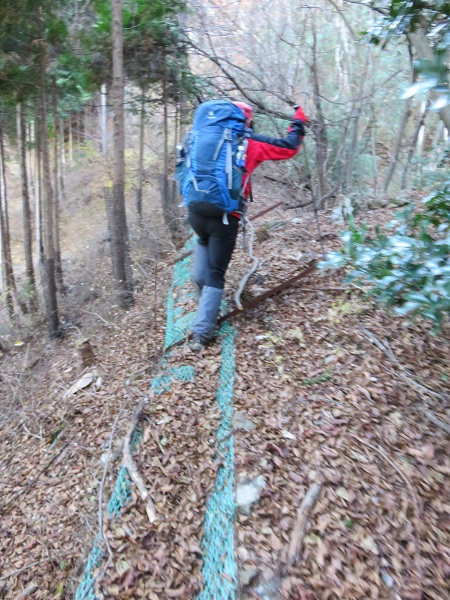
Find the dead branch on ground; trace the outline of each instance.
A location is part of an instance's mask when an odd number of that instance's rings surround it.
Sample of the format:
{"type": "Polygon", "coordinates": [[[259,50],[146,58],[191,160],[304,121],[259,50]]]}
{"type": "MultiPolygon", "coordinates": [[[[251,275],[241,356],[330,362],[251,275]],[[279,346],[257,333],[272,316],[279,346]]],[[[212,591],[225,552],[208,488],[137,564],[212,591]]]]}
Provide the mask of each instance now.
{"type": "Polygon", "coordinates": [[[52,457],[41,469],[24,487],[19,490],[8,500],[1,505],[0,506],[0,513],[6,508],[15,500],[26,492],[36,483],[39,478],[51,465],[62,453],[67,447],[71,440],[69,440],[60,448],[59,452],[55,453],[52,457]]]}
{"type": "Polygon", "coordinates": [[[143,501],[145,504],[146,512],[150,523],[155,522],[157,518],[153,501],[138,470],[136,465],[133,460],[131,450],[131,440],[142,412],[144,405],[148,397],[144,397],[140,402],[134,416],[128,433],[124,442],[123,465],[127,470],[131,478],[136,485],[143,501]]]}
{"type": "Polygon", "coordinates": [[[118,421],[124,410],[124,405],[122,405],[114,420],[108,443],[107,454],[104,463],[104,468],[101,481],[100,483],[98,499],[98,519],[99,535],[103,541],[108,551],[110,558],[113,559],[111,547],[108,540],[103,531],[103,491],[109,465],[114,434],[118,421]]]}
{"type": "Polygon", "coordinates": [[[423,581],[423,574],[420,547],[420,540],[418,531],[420,524],[420,511],[419,504],[416,493],[410,481],[404,473],[388,455],[384,450],[359,437],[352,433],[350,433],[351,437],[352,437],[361,444],[368,447],[377,453],[394,469],[404,482],[410,493],[414,510],[415,522],[414,535],[416,546],[416,560],[418,581],[420,588],[420,597],[422,597],[423,581]]]}
{"type": "Polygon", "coordinates": [[[21,592],[16,596],[15,596],[14,600],[22,600],[25,598],[30,596],[38,587],[39,586],[35,583],[31,583],[21,592]]]}
{"type": "MultiPolygon", "coordinates": [[[[384,353],[390,361],[399,371],[398,376],[409,385],[416,390],[422,399],[427,395],[435,397],[444,402],[448,399],[448,395],[438,393],[419,383],[414,379],[412,375],[398,360],[386,340],[384,340],[384,344],[377,339],[374,334],[361,325],[360,330],[368,337],[370,341],[384,353]]],[[[433,413],[426,408],[421,406],[414,406],[414,409],[424,415],[426,419],[445,432],[450,435],[450,425],[437,418],[433,413]]]]}
{"type": "MultiPolygon", "coordinates": [[[[8,580],[10,577],[14,577],[20,574],[33,568],[49,562],[56,560],[54,556],[48,556],[47,558],[36,561],[28,564],[11,572],[8,574],[0,576],[0,582],[8,580]]],[[[58,563],[63,557],[68,559],[73,558],[76,554],[68,554],[62,553],[64,554],[58,554],[58,563]]]]}
{"type": "Polygon", "coordinates": [[[450,425],[447,424],[434,415],[433,413],[426,408],[422,406],[415,406],[414,409],[424,415],[426,419],[445,432],[450,436],[450,425]]]}
{"type": "Polygon", "coordinates": [[[297,511],[296,517],[289,545],[283,561],[288,567],[297,566],[301,560],[302,553],[303,541],[305,536],[310,515],[318,500],[322,487],[321,482],[316,482],[311,485],[297,511]]]}

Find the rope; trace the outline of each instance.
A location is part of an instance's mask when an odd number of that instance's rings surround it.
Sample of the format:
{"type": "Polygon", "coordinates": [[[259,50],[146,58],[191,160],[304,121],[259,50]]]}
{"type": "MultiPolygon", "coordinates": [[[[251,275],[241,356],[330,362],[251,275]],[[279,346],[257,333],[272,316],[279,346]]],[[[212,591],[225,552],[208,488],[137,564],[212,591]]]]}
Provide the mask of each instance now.
{"type": "Polygon", "coordinates": [[[244,308],[241,302],[241,295],[247,282],[251,276],[255,272],[259,265],[259,259],[253,256],[253,246],[255,234],[253,225],[245,215],[244,219],[245,223],[245,227],[250,229],[249,254],[250,259],[254,262],[250,270],[245,274],[240,283],[237,291],[234,298],[235,303],[239,310],[243,310],[244,308]]]}

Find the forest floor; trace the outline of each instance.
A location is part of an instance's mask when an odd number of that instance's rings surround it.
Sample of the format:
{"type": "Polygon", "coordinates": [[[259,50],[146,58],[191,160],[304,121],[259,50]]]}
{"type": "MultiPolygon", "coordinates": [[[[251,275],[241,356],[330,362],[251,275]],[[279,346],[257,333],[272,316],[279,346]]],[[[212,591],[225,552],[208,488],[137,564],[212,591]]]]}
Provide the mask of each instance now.
{"type": "MultiPolygon", "coordinates": [[[[342,273],[315,271],[295,285],[235,319],[234,442],[235,485],[259,483],[257,498],[248,509],[236,512],[235,539],[240,598],[307,600],[365,599],[442,600],[450,596],[450,479],[449,436],[450,360],[448,323],[439,336],[433,336],[427,322],[407,322],[376,307],[360,288],[342,284],[342,273]],[[310,511],[298,510],[305,495],[317,492],[310,511]],[[292,566],[286,557],[301,540],[292,566]]],[[[176,348],[168,359],[168,367],[191,366],[197,371],[193,381],[174,381],[169,390],[156,397],[149,389],[164,340],[165,306],[176,254],[168,253],[141,281],[134,307],[126,314],[94,297],[89,307],[90,320],[74,327],[63,340],[29,339],[6,343],[1,359],[2,413],[1,419],[0,598],[72,599],[96,535],[107,541],[108,569],[97,569],[95,584],[98,598],[192,599],[202,588],[202,541],[205,509],[219,466],[214,439],[220,418],[215,395],[219,374],[220,344],[214,344],[199,356],[190,351],[189,342],[176,348]],[[158,521],[149,525],[144,505],[135,489],[119,518],[109,519],[106,507],[122,463],[123,442],[139,402],[148,395],[140,423],[143,436],[134,458],[154,501],[158,521]],[[96,362],[82,371],[74,342],[90,336],[96,362]],[[84,375],[86,386],[75,391],[72,386],[84,375]]],[[[276,210],[253,222],[262,233],[253,250],[261,264],[246,288],[247,301],[300,271],[322,252],[312,212],[276,210]]],[[[250,263],[245,253],[237,249],[229,273],[226,291],[230,299],[250,263]]],[[[325,250],[338,248],[341,225],[333,220],[330,210],[320,214],[325,250]]],[[[372,224],[390,221],[394,209],[385,208],[364,213],[362,218],[372,224]]],[[[278,201],[266,186],[255,212],[278,201]]],[[[103,271],[92,274],[100,286],[103,271]]]]}

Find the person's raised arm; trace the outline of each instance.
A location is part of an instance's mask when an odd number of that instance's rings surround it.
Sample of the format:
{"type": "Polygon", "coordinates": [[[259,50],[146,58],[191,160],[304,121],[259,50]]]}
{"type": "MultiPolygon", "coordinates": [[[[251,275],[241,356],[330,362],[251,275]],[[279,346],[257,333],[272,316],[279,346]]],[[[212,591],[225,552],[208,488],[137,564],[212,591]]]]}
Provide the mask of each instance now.
{"type": "Polygon", "coordinates": [[[301,106],[297,106],[288,130],[287,135],[283,138],[279,138],[268,136],[263,134],[251,133],[248,138],[249,140],[247,152],[246,170],[250,173],[261,163],[267,160],[285,160],[293,157],[299,151],[305,132],[304,122],[307,123],[307,118],[301,106]]]}

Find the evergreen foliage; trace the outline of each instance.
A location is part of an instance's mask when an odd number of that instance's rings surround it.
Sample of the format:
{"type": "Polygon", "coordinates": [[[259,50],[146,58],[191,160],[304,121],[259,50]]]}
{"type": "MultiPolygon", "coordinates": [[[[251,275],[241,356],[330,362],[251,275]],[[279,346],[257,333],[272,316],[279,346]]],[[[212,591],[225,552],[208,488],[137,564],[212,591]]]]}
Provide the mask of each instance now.
{"type": "Polygon", "coordinates": [[[340,251],[328,254],[326,261],[319,264],[323,268],[351,267],[346,281],[362,280],[370,283],[370,292],[380,303],[393,308],[396,314],[413,317],[420,315],[433,322],[435,331],[439,331],[445,317],[450,311],[450,181],[422,201],[424,205],[421,210],[413,204],[397,215],[397,219],[391,223],[384,229],[376,228],[374,237],[370,237],[367,225],[357,226],[351,217],[350,228],[341,234],[344,245],[340,251]]]}

